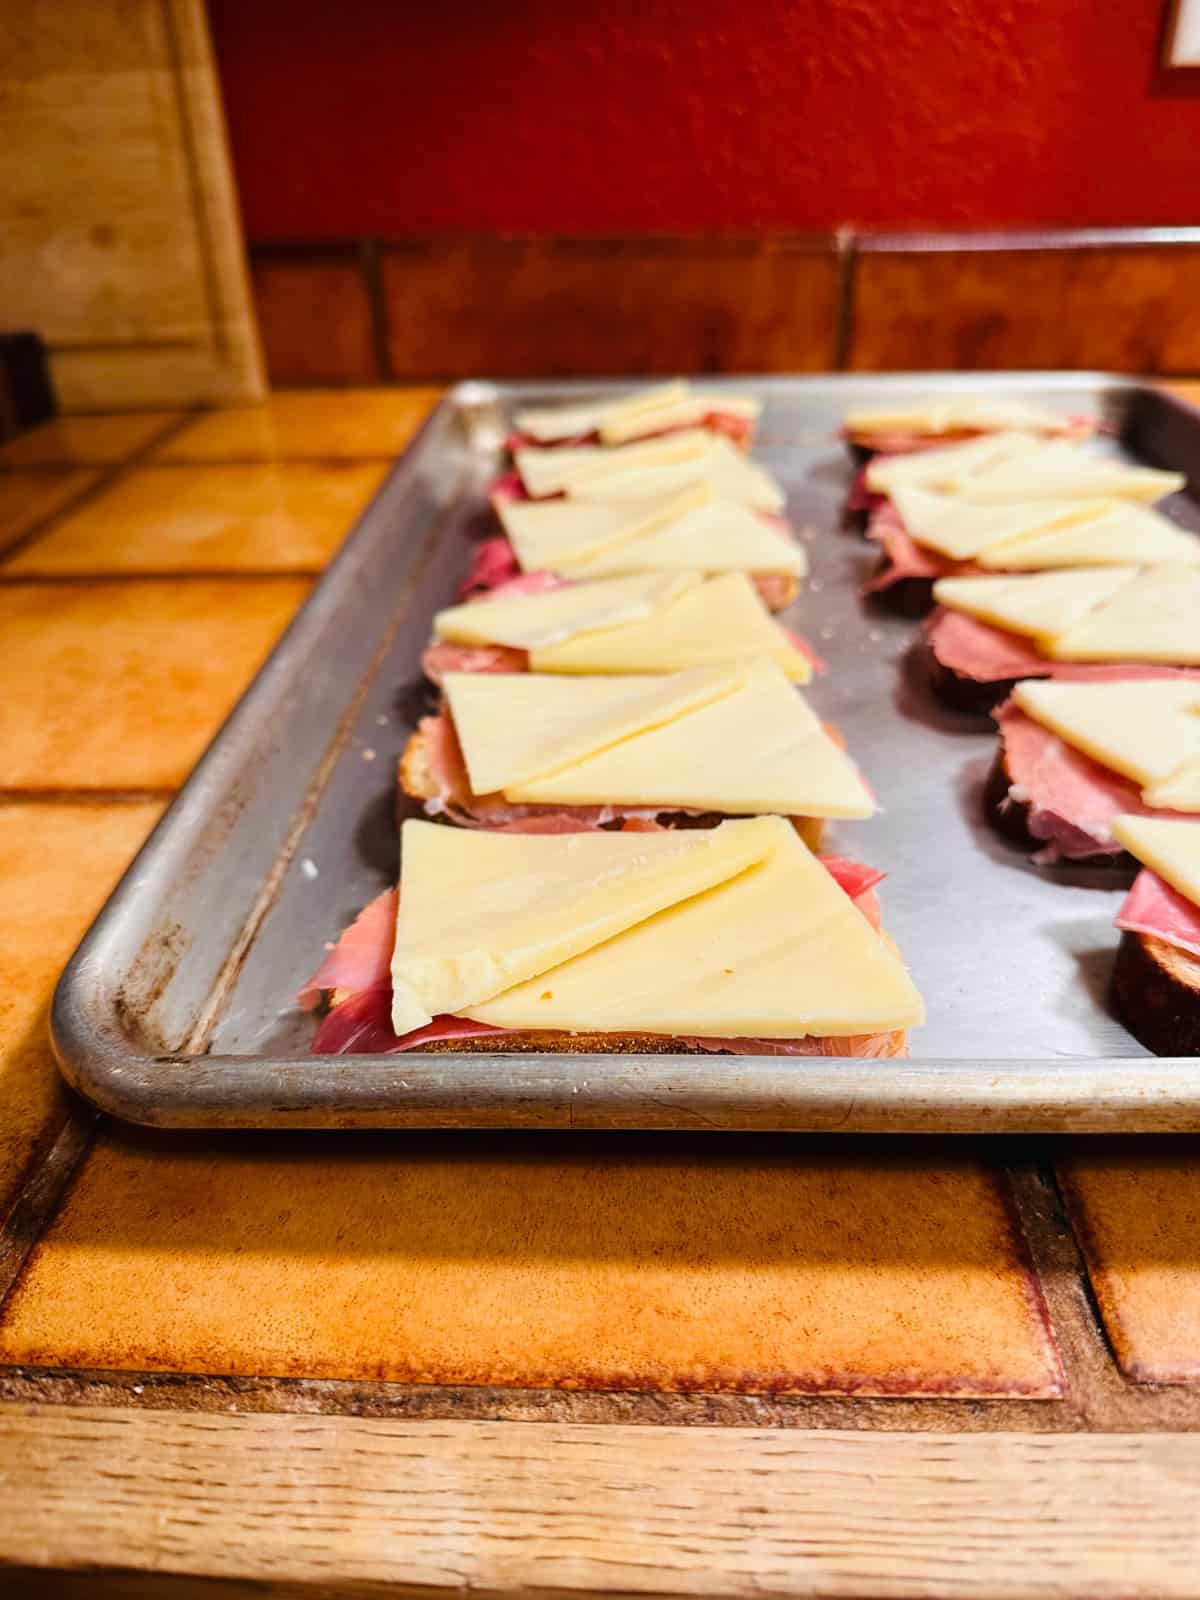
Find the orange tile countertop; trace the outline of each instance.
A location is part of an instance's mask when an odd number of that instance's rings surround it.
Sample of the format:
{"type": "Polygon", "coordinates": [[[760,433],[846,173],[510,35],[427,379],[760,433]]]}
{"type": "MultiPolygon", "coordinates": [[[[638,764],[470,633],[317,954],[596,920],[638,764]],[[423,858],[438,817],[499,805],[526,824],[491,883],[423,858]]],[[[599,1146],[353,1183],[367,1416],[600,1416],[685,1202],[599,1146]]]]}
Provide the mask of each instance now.
{"type": "Polygon", "coordinates": [[[57,1082],[44,1027],[53,980],[87,922],[437,395],[434,389],[282,393],[255,410],[69,419],[0,446],[0,945],[9,978],[0,1010],[0,1336],[0,1555],[35,1587],[34,1568],[155,1568],[166,1595],[170,1578],[288,1579],[340,1595],[340,1582],[610,1591],[980,1595],[1039,1593],[1195,1593],[1197,1456],[1169,1454],[1165,1440],[1200,1429],[1200,1141],[1019,1141],[512,1134],[184,1135],[92,1124],[57,1082]],[[286,1547],[221,1496],[250,1460],[298,1528],[315,1493],[302,1452],[316,1448],[355,1501],[286,1547]],[[1007,1540],[1036,1542],[1038,1464],[1058,1460],[1075,1490],[1039,1535],[1091,1518],[1060,1567],[1021,1587],[1007,1540]],[[1165,1553],[1122,1589],[1118,1532],[1162,1528],[1165,1553]],[[937,1506],[993,1479],[1009,1515],[1006,1537],[975,1503],[938,1527],[937,1506]],[[172,1531],[159,1497],[208,1450],[192,1484],[197,1533],[172,1531]],[[387,1522],[386,1486],[404,1488],[435,1537],[387,1522]],[[806,1484],[830,1488],[817,1544],[784,1533],[804,1525],[806,1484]],[[138,1460],[149,1500],[103,1475],[114,1451],[138,1460]],[[556,1494],[580,1509],[552,1528],[543,1520],[556,1494]],[[474,1496],[493,1519],[458,1537],[474,1496]],[[519,1547],[490,1549],[512,1515],[519,1547]],[[872,1544],[872,1525],[897,1540],[892,1554],[872,1544]],[[660,1466],[676,1490],[649,1487],[660,1466]]]}

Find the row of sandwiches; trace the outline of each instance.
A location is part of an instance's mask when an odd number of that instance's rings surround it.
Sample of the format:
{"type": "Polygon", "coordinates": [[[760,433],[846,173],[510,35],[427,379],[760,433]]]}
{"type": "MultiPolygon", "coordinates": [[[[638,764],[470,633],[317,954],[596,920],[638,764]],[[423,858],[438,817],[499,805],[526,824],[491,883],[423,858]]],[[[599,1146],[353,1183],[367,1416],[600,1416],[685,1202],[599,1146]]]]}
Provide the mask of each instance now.
{"type": "MultiPolygon", "coordinates": [[[[899,416],[872,436],[890,443],[865,459],[863,484],[872,498],[868,529],[884,546],[886,568],[871,586],[914,613],[936,606],[923,637],[932,688],[952,708],[994,716],[998,745],[985,790],[985,811],[994,828],[1041,863],[1084,862],[1139,870],[1116,922],[1122,933],[1112,986],[1116,1008],[1133,1033],[1158,1054],[1200,1054],[1200,539],[1151,508],[1154,501],[1183,487],[1181,475],[1095,458],[1080,447],[1089,430],[1079,418],[1062,425],[1024,415],[1017,429],[1006,412],[947,445],[944,429],[983,412],[964,407],[916,407],[905,417],[908,445],[898,452],[899,416]]],[[[862,455],[862,417],[853,417],[846,436],[862,455]]]]}
{"type": "Polygon", "coordinates": [[[747,455],[759,409],[753,401],[671,385],[630,398],[518,413],[509,446],[513,464],[489,495],[500,527],[478,548],[458,603],[438,613],[422,666],[438,697],[401,752],[398,770],[402,820],[399,884],[373,901],[331,949],[299,999],[320,1012],[316,1052],[531,1051],[893,1056],[905,1053],[908,1029],[923,1019],[923,1000],[880,922],[877,870],[824,849],[828,820],[870,817],[877,801],[838,733],[810,704],[803,689],[823,667],[812,648],[777,619],[807,570],[803,547],[781,519],[784,497],[777,482],[747,455]]]}

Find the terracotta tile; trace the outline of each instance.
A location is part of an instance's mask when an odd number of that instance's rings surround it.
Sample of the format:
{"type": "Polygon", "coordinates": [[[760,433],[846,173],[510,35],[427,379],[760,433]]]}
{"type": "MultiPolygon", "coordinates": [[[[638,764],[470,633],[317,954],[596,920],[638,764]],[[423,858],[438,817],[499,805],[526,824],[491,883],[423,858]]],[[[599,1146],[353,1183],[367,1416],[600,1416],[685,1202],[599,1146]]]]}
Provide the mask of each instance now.
{"type": "Polygon", "coordinates": [[[194,422],[165,447],[158,459],[174,461],[258,460],[298,458],[393,458],[404,448],[439,398],[440,391],[430,388],[331,391],[283,391],[259,406],[211,412],[194,422]]]}
{"type": "Polygon", "coordinates": [[[356,248],[326,249],[315,246],[302,252],[259,249],[251,252],[250,271],[260,334],[271,384],[368,384],[379,381],[367,287],[356,248]]]}
{"type": "Polygon", "coordinates": [[[4,901],[0,925],[0,954],[5,980],[0,992],[0,1218],[5,1213],[20,1184],[62,1124],[66,1094],[56,1070],[48,1038],[48,1004],[59,972],[114,882],[161,813],[160,802],[122,804],[0,804],[0,872],[4,901]]]}
{"type": "Polygon", "coordinates": [[[634,238],[435,239],[391,245],[383,251],[382,269],[392,369],[395,377],[507,375],[528,376],[822,370],[835,363],[839,271],[834,249],[797,238],[634,238]]]}
{"type": "Polygon", "coordinates": [[[80,465],[102,465],[119,463],[146,445],[179,417],[180,413],[161,412],[60,417],[16,437],[0,447],[0,462],[12,466],[80,465]]]}
{"type": "Polygon", "coordinates": [[[0,1362],[544,1387],[1049,1395],[1060,1390],[1060,1370],[995,1177],[955,1147],[796,1140],[446,1134],[212,1138],[117,1132],[98,1146],[7,1306],[0,1332],[0,1362]]]}
{"type": "Polygon", "coordinates": [[[1060,1178],[1087,1264],[1097,1304],[1120,1367],[1133,1382],[1200,1384],[1200,1139],[1176,1138],[1076,1142],[1060,1168],[1060,1178]]]}
{"type": "Polygon", "coordinates": [[[97,480],[98,472],[74,469],[53,472],[25,470],[0,471],[0,551],[12,544],[37,524],[74,499],[97,480]]]}
{"type": "Polygon", "coordinates": [[[93,789],[173,787],[181,782],[309,588],[301,579],[197,581],[163,582],[0,584],[0,789],[93,789]]]}
{"type": "Polygon", "coordinates": [[[386,462],[284,463],[138,469],[22,550],[5,570],[25,575],[233,571],[319,571],[330,558],[388,470],[386,462]]]}
{"type": "Polygon", "coordinates": [[[1200,292],[1200,250],[1179,246],[1131,247],[1104,246],[1073,249],[862,251],[855,266],[849,365],[857,369],[1095,368],[1147,373],[1200,371],[1200,333],[1194,311],[1200,292]]]}

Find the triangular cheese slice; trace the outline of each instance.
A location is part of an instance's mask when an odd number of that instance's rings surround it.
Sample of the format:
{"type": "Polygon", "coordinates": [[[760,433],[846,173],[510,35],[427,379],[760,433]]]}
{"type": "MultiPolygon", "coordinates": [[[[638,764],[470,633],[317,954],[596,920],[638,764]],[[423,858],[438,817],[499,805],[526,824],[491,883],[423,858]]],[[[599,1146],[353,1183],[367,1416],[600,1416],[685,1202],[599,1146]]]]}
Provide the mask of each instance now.
{"type": "Polygon", "coordinates": [[[533,650],[555,645],[595,630],[606,632],[649,618],[688,589],[703,582],[699,573],[648,573],[590,583],[569,584],[538,593],[505,595],[470,602],[438,612],[434,618],[434,635],[439,641],[468,646],[500,645],[518,649],[533,650]]]}
{"type": "Polygon", "coordinates": [[[1200,571],[1191,566],[1168,564],[1149,568],[1126,584],[1084,618],[1056,635],[1046,648],[1054,658],[1076,660],[1132,660],[1183,665],[1200,664],[1200,571]]]}
{"type": "Polygon", "coordinates": [[[848,1036],[904,1028],[923,1021],[922,1000],[897,954],[871,927],[784,821],[773,817],[752,825],[772,834],[775,848],[764,862],[713,889],[657,914],[617,937],[470,1010],[472,1018],[507,1028],[710,1036],[794,1038],[809,1035],[848,1036]]]}
{"type": "Polygon", "coordinates": [[[1113,820],[1112,831],[1117,840],[1139,861],[1156,873],[1186,899],[1200,907],[1200,822],[1151,818],[1123,814],[1113,820]]]}
{"type": "Polygon", "coordinates": [[[1051,498],[1113,498],[1151,503],[1185,486],[1186,478],[1182,474],[1135,466],[1094,457],[1063,441],[1040,442],[1036,449],[970,473],[961,485],[961,492],[972,501],[996,503],[1051,498]]]}
{"type": "Polygon", "coordinates": [[[1079,568],[1077,569],[1029,575],[949,577],[935,582],[933,594],[938,603],[968,614],[1007,631],[1040,638],[1064,633],[1136,576],[1136,567],[1079,568]]]}
{"type": "MultiPolygon", "coordinates": [[[[762,658],[774,661],[793,682],[808,682],[812,664],[768,613],[750,580],[740,572],[706,581],[668,598],[639,618],[612,626],[579,630],[561,641],[530,649],[529,667],[533,672],[583,673],[639,673],[662,672],[732,661],[762,658]]],[[[632,580],[611,580],[607,583],[579,585],[580,591],[632,580]]],[[[572,591],[564,590],[530,598],[530,603],[572,591]]]]}
{"type": "Polygon", "coordinates": [[[624,414],[606,417],[600,425],[600,435],[606,445],[618,445],[645,433],[704,425],[707,418],[713,414],[739,418],[752,423],[761,415],[762,404],[751,397],[716,391],[690,391],[683,398],[647,409],[635,414],[624,414]]]}
{"type": "MultiPolygon", "coordinates": [[[[1200,565],[1200,540],[1157,512],[1136,503],[1100,500],[1074,502],[1075,514],[1060,516],[1040,529],[987,546],[977,555],[981,566],[1004,570],[1035,570],[1065,567],[1128,564],[1148,565],[1167,562],[1200,565]]],[[[973,506],[968,509],[979,515],[1022,514],[1027,508],[1025,502],[1006,506],[973,506]]],[[[1054,502],[1058,507],[1069,507],[1072,502],[1054,502]]]]}
{"type": "Polygon", "coordinates": [[[650,570],[700,570],[706,573],[737,572],[778,572],[801,578],[807,571],[807,554],[781,529],[774,528],[757,512],[724,497],[701,503],[656,529],[609,546],[583,558],[561,560],[559,570],[576,577],[596,577],[623,572],[650,570]]]}
{"type": "Polygon", "coordinates": [[[560,500],[503,503],[497,508],[500,521],[525,571],[557,570],[640,538],[678,519],[690,510],[710,501],[713,493],[704,483],[698,482],[671,492],[627,501],[594,503],[560,500]]]}
{"type": "Polygon", "coordinates": [[[446,673],[443,682],[474,795],[501,791],[520,780],[548,774],[716,698],[732,694],[741,684],[737,670],[705,668],[662,676],[572,678],[538,674],[446,673]]]}
{"type": "Polygon", "coordinates": [[[426,822],[406,821],[402,829],[401,888],[393,963],[393,1026],[400,1036],[427,1023],[435,1015],[462,1011],[613,937],[665,908],[710,889],[766,858],[772,847],[771,833],[741,824],[724,824],[713,830],[659,833],[581,833],[548,840],[546,835],[506,835],[454,830],[426,822]]]}
{"type": "Polygon", "coordinates": [[[956,560],[982,559],[994,547],[1010,548],[1012,542],[1033,534],[1098,515],[1086,502],[1041,501],[1009,505],[974,505],[958,495],[936,494],[913,486],[898,485],[891,497],[908,533],[917,542],[956,560]]]}
{"type": "Polygon", "coordinates": [[[537,499],[562,492],[574,499],[640,499],[667,494],[705,480],[722,495],[773,513],[782,509],[785,498],[777,483],[764,469],[747,460],[728,440],[697,428],[616,448],[592,447],[516,450],[514,458],[526,490],[537,499]]]}
{"type": "Polygon", "coordinates": [[[844,423],[847,433],[864,435],[897,432],[935,436],[949,432],[1020,430],[1043,433],[1058,432],[1069,426],[1067,420],[1042,407],[1018,400],[987,399],[970,396],[948,396],[880,407],[856,408],[846,413],[844,423]]]}
{"type": "Polygon", "coordinates": [[[599,431],[607,420],[635,419],[643,413],[670,406],[684,400],[688,392],[687,383],[680,380],[629,395],[547,407],[529,407],[516,412],[514,420],[517,429],[523,434],[547,444],[599,431]]]}
{"type": "Polygon", "coordinates": [[[614,449],[601,446],[587,446],[547,449],[524,447],[514,452],[515,465],[529,494],[537,498],[560,493],[571,493],[590,480],[616,476],[643,469],[693,463],[703,455],[711,441],[710,434],[697,429],[642,441],[614,449]]]}
{"type": "Polygon", "coordinates": [[[1183,762],[1169,776],[1143,788],[1143,798],[1147,804],[1164,809],[1183,812],[1200,812],[1200,755],[1183,762]]]}
{"type": "Polygon", "coordinates": [[[1022,681],[1014,691],[1014,701],[1026,714],[1093,759],[1141,785],[1147,805],[1163,803],[1154,797],[1155,786],[1168,780],[1184,765],[1200,757],[1200,681],[1173,679],[1088,682],[1022,681]]]}
{"type": "Polygon", "coordinates": [[[866,485],[873,492],[891,496],[899,486],[912,486],[943,493],[959,493],[971,475],[1041,447],[1036,435],[1022,432],[1003,432],[937,448],[874,458],[866,468],[866,485]]]}
{"type": "Polygon", "coordinates": [[[621,740],[539,776],[504,782],[503,793],[511,802],[568,805],[614,804],[741,814],[778,813],[797,816],[862,818],[874,813],[874,799],[854,764],[828,734],[816,714],[776,666],[764,664],[727,677],[729,691],[621,740]]]}

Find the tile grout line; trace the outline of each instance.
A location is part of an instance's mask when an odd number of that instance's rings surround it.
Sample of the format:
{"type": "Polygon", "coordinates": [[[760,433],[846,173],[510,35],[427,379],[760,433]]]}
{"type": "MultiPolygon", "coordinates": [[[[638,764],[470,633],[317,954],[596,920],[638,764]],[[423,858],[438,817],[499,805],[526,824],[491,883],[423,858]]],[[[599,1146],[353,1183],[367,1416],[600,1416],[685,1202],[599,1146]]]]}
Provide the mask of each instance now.
{"type": "MultiPolygon", "coordinates": [[[[3,565],[20,552],[35,545],[62,520],[97,500],[111,488],[126,478],[152,454],[206,412],[204,408],[192,408],[165,425],[140,446],[116,462],[100,466],[96,480],[54,511],[37,520],[17,539],[0,551],[0,577],[3,577],[3,565]]],[[[79,470],[88,470],[83,464],[79,464],[79,470]]]]}

